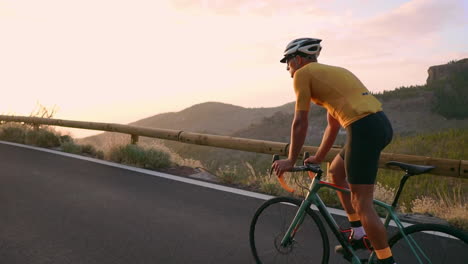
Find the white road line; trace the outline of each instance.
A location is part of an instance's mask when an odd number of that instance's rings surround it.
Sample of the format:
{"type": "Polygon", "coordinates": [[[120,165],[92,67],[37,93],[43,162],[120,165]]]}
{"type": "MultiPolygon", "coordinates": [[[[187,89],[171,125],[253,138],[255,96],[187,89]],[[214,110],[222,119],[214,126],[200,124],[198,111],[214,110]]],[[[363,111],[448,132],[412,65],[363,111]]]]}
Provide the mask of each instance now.
{"type": "MultiPolygon", "coordinates": [[[[183,177],[173,175],[140,168],[133,167],[121,164],[98,159],[83,156],[54,150],[36,147],[33,146],[15,143],[10,142],[0,141],[0,144],[10,145],[54,154],[78,159],[114,167],[145,174],[168,179],[204,187],[218,190],[263,200],[267,200],[275,197],[273,196],[267,195],[249,191],[239,189],[216,184],[183,177]]],[[[333,208],[327,208],[331,214],[347,217],[345,211],[333,208]]],[[[405,227],[413,224],[407,223],[402,223],[405,227]]],[[[389,224],[392,226],[396,226],[393,221],[389,224]]],[[[313,204],[312,209],[318,210],[313,204]]]]}

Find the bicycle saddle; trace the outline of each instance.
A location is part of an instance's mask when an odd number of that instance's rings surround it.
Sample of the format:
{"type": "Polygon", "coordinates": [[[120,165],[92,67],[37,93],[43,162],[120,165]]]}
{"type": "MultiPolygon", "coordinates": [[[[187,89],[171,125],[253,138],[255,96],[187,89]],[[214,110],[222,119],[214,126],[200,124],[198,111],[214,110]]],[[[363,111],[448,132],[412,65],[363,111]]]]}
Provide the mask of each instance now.
{"type": "Polygon", "coordinates": [[[425,173],[435,168],[435,166],[427,166],[410,164],[399,162],[393,161],[391,161],[386,163],[387,166],[395,166],[399,167],[406,172],[411,175],[416,175],[425,173]]]}

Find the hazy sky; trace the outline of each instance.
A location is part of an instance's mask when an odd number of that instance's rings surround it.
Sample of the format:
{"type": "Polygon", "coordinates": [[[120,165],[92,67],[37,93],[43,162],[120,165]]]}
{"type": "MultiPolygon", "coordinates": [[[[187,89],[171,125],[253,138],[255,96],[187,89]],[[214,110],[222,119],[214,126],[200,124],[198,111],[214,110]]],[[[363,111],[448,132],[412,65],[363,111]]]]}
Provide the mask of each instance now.
{"type": "MultiPolygon", "coordinates": [[[[292,39],[305,36],[324,39],[319,62],[346,67],[355,73],[371,91],[391,90],[403,86],[425,83],[428,67],[468,57],[468,0],[320,0],[152,0],[0,0],[0,87],[2,94],[0,114],[30,115],[37,102],[48,107],[57,106],[56,118],[104,122],[127,123],[163,112],[179,111],[194,104],[210,101],[218,101],[248,107],[265,107],[278,106],[294,100],[292,81],[284,64],[278,63],[285,46],[292,39]]],[[[75,137],[87,134],[73,131],[75,137]]]]}

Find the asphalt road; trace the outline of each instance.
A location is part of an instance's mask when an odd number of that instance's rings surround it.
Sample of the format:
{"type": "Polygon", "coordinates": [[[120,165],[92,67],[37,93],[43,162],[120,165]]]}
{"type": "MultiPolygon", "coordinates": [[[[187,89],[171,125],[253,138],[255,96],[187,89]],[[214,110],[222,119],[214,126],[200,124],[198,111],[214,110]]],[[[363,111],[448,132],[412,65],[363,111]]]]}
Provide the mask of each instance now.
{"type": "MultiPolygon", "coordinates": [[[[204,263],[253,263],[249,245],[248,235],[251,218],[264,200],[222,191],[78,159],[0,143],[0,264],[83,264],[204,263]]],[[[346,263],[332,252],[330,263],[346,263]]],[[[331,245],[337,244],[330,234],[331,245]]]]}
{"type": "Polygon", "coordinates": [[[0,263],[40,264],[44,263],[71,264],[85,263],[89,264],[146,263],[253,263],[248,241],[249,224],[254,212],[265,201],[258,199],[212,189],[82,160],[4,144],[0,144],[0,263]]]}

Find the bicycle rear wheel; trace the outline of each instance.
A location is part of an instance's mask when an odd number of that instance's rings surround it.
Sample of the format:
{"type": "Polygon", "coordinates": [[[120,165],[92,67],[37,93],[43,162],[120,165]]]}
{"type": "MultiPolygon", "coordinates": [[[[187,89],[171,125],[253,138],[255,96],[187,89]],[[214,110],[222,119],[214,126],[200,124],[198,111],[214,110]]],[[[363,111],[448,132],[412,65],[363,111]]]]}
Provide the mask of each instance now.
{"type": "MultiPolygon", "coordinates": [[[[424,254],[419,254],[423,263],[442,264],[463,264],[467,263],[468,257],[468,234],[460,230],[447,226],[435,224],[418,224],[404,228],[404,233],[416,241],[423,253],[424,254]]],[[[389,244],[397,262],[401,264],[409,263],[414,264],[420,263],[410,248],[406,240],[401,233],[398,233],[389,240],[389,244]]]]}
{"type": "Polygon", "coordinates": [[[273,263],[328,263],[329,253],[329,246],[328,237],[324,226],[318,215],[309,208],[306,212],[305,218],[294,236],[293,243],[286,247],[281,247],[281,240],[288,229],[299,208],[302,201],[287,197],[278,197],[266,201],[256,212],[252,220],[250,228],[250,246],[256,263],[268,264],[273,263]]]}

